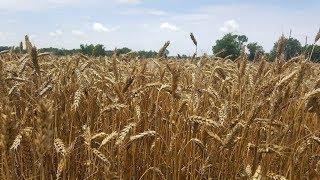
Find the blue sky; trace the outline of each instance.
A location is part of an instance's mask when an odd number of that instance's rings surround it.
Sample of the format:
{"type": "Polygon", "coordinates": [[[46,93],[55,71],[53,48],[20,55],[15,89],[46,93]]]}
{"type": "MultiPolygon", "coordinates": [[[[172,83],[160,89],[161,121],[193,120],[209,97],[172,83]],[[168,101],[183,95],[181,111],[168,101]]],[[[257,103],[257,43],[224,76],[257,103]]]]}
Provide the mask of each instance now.
{"type": "Polygon", "coordinates": [[[193,32],[198,40],[200,53],[211,53],[211,48],[215,41],[226,33],[231,32],[248,35],[249,41],[257,42],[264,46],[266,50],[270,50],[275,42],[283,32],[287,36],[292,28],[292,35],[304,43],[306,36],[313,39],[320,26],[320,1],[316,0],[275,0],[263,1],[245,0],[241,1],[229,0],[89,0],[0,0],[0,45],[17,45],[23,38],[25,34],[29,34],[32,41],[39,47],[77,48],[82,43],[101,43],[108,49],[126,46],[134,50],[158,50],[166,40],[171,40],[172,44],[169,49],[172,54],[192,54],[194,48],[189,38],[189,33],[193,32]]]}

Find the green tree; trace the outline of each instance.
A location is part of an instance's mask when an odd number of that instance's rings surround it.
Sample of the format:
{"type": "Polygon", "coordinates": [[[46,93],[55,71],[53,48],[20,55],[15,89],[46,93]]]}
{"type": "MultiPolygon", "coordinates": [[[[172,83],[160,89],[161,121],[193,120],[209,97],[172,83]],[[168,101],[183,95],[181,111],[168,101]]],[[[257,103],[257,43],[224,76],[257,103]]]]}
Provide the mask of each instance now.
{"type": "Polygon", "coordinates": [[[93,53],[93,51],[95,47],[93,44],[87,45],[88,44],[83,45],[85,44],[81,44],[80,47],[80,52],[86,55],[92,55],[93,53]]]}
{"type": "Polygon", "coordinates": [[[11,48],[7,46],[0,46],[0,52],[5,50],[9,50],[11,48]]]}
{"type": "Polygon", "coordinates": [[[76,53],[80,52],[80,49],[62,49],[50,47],[51,48],[43,48],[39,49],[40,54],[41,53],[46,52],[54,53],[53,54],[61,56],[70,55],[72,55],[76,53]]]}
{"type": "MultiPolygon", "coordinates": [[[[286,60],[288,60],[296,56],[297,56],[302,53],[303,48],[301,44],[298,40],[293,38],[288,38],[290,39],[286,39],[284,51],[284,55],[286,60]]],[[[274,60],[276,56],[277,47],[277,43],[275,43],[272,50],[271,49],[270,56],[271,60],[274,60]]]]}
{"type": "Polygon", "coordinates": [[[215,45],[212,48],[213,52],[216,56],[224,58],[228,56],[233,60],[240,55],[241,47],[242,45],[248,41],[248,38],[244,35],[236,35],[231,33],[227,33],[222,39],[217,40],[215,45]]]}
{"type": "Polygon", "coordinates": [[[120,49],[117,49],[117,54],[125,54],[131,52],[132,50],[126,47],[124,47],[120,49]]]}
{"type": "Polygon", "coordinates": [[[286,59],[290,59],[302,53],[302,50],[303,48],[301,44],[298,40],[293,38],[290,38],[286,41],[285,54],[286,59]]]}
{"type": "Polygon", "coordinates": [[[141,50],[143,51],[138,51],[137,53],[140,57],[145,58],[153,58],[157,56],[157,52],[153,51],[149,51],[141,50]]]}
{"type": "Polygon", "coordinates": [[[97,44],[96,46],[95,44],[92,55],[95,56],[104,56],[105,54],[105,49],[103,45],[99,44],[97,44]]]}
{"type": "Polygon", "coordinates": [[[308,58],[309,58],[312,51],[313,48],[313,51],[311,58],[311,61],[315,62],[320,63],[320,46],[318,45],[314,45],[314,48],[313,47],[313,45],[308,45],[303,48],[306,53],[308,58]]]}
{"type": "Polygon", "coordinates": [[[248,59],[252,61],[253,61],[255,56],[257,52],[264,53],[263,47],[259,45],[257,44],[259,43],[253,42],[252,43],[248,43],[247,46],[249,52],[248,59]]]}
{"type": "Polygon", "coordinates": [[[241,45],[242,45],[248,41],[248,38],[244,35],[237,35],[238,37],[237,36],[238,41],[240,44],[241,45]]]}

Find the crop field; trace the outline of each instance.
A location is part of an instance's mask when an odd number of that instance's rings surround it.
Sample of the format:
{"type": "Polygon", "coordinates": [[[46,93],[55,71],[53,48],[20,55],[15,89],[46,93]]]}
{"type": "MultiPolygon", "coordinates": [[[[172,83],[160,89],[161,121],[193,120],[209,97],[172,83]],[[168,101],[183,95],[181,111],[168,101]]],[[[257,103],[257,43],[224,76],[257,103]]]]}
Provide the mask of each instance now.
{"type": "Polygon", "coordinates": [[[320,64],[310,62],[307,57],[302,55],[286,61],[280,56],[273,62],[269,62],[262,56],[256,58],[254,62],[248,61],[244,52],[235,61],[214,57],[205,56],[187,59],[159,58],[145,59],[129,55],[106,57],[91,57],[80,54],[69,56],[57,56],[46,53],[38,53],[35,47],[29,49],[24,54],[7,51],[0,53],[0,179],[174,179],[320,179],[320,64]]]}

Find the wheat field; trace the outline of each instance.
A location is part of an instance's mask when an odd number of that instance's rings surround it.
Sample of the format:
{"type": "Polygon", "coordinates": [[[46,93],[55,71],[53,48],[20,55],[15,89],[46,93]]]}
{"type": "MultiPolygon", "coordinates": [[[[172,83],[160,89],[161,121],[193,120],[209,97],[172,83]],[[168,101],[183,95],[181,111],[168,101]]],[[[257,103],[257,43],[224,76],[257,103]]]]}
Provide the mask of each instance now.
{"type": "Polygon", "coordinates": [[[253,62],[249,62],[244,53],[235,61],[207,56],[183,60],[158,58],[148,59],[128,56],[98,57],[88,57],[81,54],[59,57],[46,53],[38,54],[36,49],[27,45],[28,54],[19,54],[8,51],[0,53],[0,179],[164,179],[320,179],[320,65],[309,61],[303,55],[285,62],[280,55],[275,62],[268,62],[262,55],[253,62]]]}

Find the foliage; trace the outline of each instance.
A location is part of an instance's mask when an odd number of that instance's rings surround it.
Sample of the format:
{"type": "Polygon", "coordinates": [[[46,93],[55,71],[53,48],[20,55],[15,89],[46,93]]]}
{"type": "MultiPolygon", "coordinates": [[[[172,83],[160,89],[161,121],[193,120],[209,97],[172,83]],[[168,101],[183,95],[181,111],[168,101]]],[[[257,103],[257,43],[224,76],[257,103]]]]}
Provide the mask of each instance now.
{"type": "Polygon", "coordinates": [[[0,53],[2,51],[9,50],[11,48],[7,46],[0,46],[0,53]]]}
{"type": "MultiPolygon", "coordinates": [[[[286,39],[284,53],[285,59],[288,60],[302,53],[303,48],[301,44],[297,39],[293,38],[288,38],[290,39],[286,39]]],[[[276,56],[277,44],[278,43],[275,43],[270,53],[270,59],[273,60],[274,60],[276,56]]]]}
{"type": "Polygon", "coordinates": [[[311,57],[311,61],[315,62],[320,63],[320,47],[319,45],[315,45],[314,48],[313,47],[313,45],[308,45],[304,47],[303,50],[304,51],[306,51],[307,57],[310,57],[310,53],[312,52],[312,48],[313,50],[313,52],[311,57]]]}
{"type": "Polygon", "coordinates": [[[100,44],[98,44],[94,46],[93,50],[92,55],[97,57],[98,56],[104,56],[106,52],[104,46],[100,44]]]}
{"type": "Polygon", "coordinates": [[[132,50],[126,47],[124,47],[120,49],[115,50],[117,51],[117,54],[126,54],[132,51],[132,50]]]}
{"type": "Polygon", "coordinates": [[[51,48],[43,48],[39,49],[39,52],[42,53],[46,52],[50,52],[56,55],[62,56],[75,54],[80,52],[80,49],[72,49],[70,50],[66,49],[62,49],[50,47],[51,48]]]}
{"type": "Polygon", "coordinates": [[[90,45],[84,44],[86,45],[82,44],[80,46],[80,50],[82,54],[89,55],[93,55],[93,51],[95,47],[95,45],[91,44],[90,45]]]}
{"type": "MultiPolygon", "coordinates": [[[[78,53],[82,53],[89,56],[96,56],[94,57],[102,56],[106,56],[111,57],[114,52],[114,50],[106,50],[104,46],[100,44],[95,45],[91,44],[82,44],[79,49],[62,49],[50,47],[51,48],[40,48],[39,51],[41,53],[45,52],[49,52],[59,56],[72,55],[78,53]]],[[[157,56],[157,52],[153,51],[149,51],[141,50],[143,51],[139,51],[135,52],[141,57],[146,58],[152,58],[157,56]]],[[[117,55],[124,54],[131,52],[132,50],[126,47],[118,49],[117,50],[117,55]]],[[[0,46],[0,51],[7,50],[11,49],[9,48],[11,47],[4,46],[0,46]]],[[[16,53],[20,51],[18,47],[16,51],[16,53]]],[[[168,54],[168,50],[166,53],[168,54]]]]}
{"type": "Polygon", "coordinates": [[[253,43],[248,43],[247,46],[247,48],[249,52],[248,59],[252,61],[253,59],[254,61],[254,58],[257,52],[264,53],[263,47],[257,44],[259,43],[256,42],[251,42],[253,43]]]}
{"type": "Polygon", "coordinates": [[[148,51],[142,50],[140,51],[138,51],[137,54],[142,58],[153,58],[157,56],[157,52],[155,51],[150,51],[152,50],[148,51]]]}
{"type": "Polygon", "coordinates": [[[222,39],[217,40],[215,45],[214,45],[212,49],[214,54],[218,57],[224,58],[228,56],[230,56],[231,59],[234,59],[240,55],[241,46],[248,41],[248,38],[244,35],[236,35],[231,33],[227,33],[222,39]]]}

